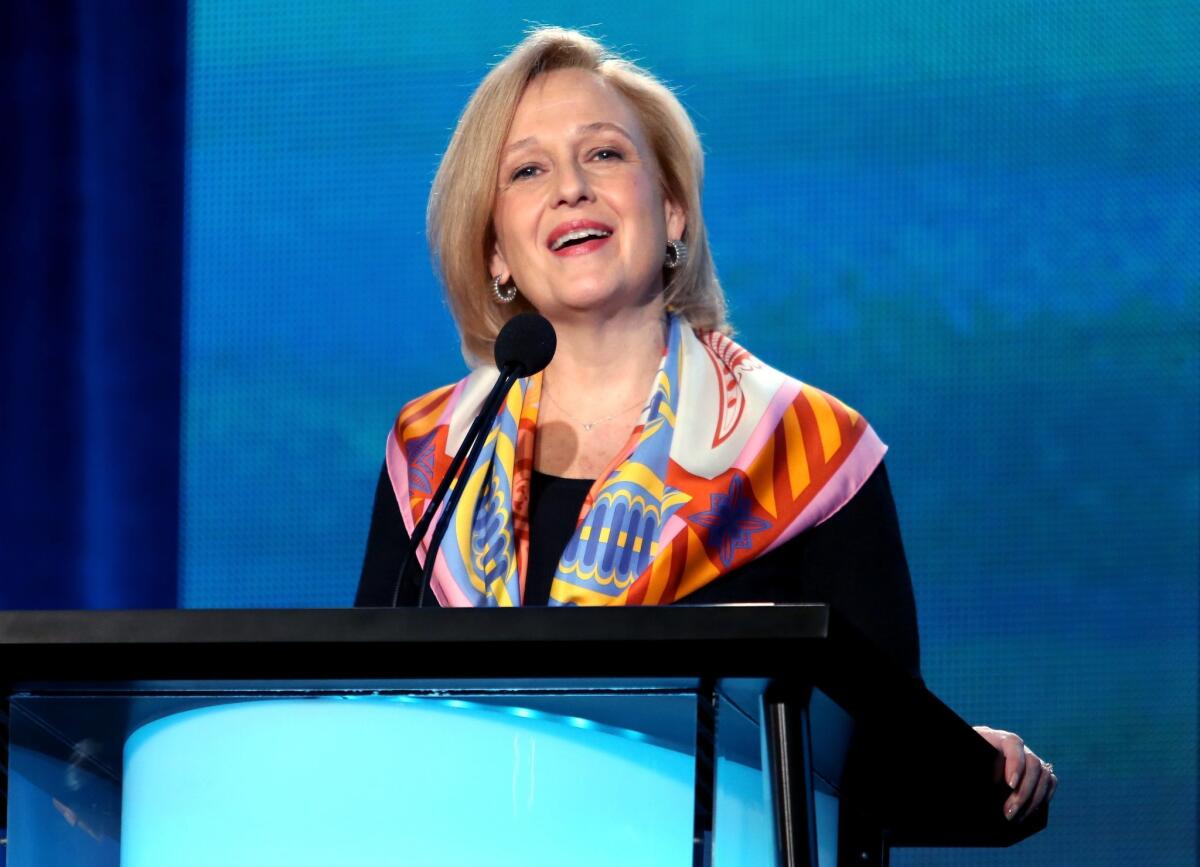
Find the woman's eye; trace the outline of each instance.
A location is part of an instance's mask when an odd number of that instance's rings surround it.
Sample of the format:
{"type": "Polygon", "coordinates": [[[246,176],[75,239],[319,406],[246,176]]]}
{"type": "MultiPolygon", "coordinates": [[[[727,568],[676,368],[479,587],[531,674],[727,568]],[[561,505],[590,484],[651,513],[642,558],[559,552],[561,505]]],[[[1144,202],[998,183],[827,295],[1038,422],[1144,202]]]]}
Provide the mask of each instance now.
{"type": "Polygon", "coordinates": [[[510,180],[513,181],[534,177],[538,172],[538,167],[531,165],[525,165],[515,170],[512,174],[510,180]]]}
{"type": "Polygon", "coordinates": [[[604,161],[616,159],[618,160],[623,158],[623,154],[618,150],[614,148],[602,148],[593,152],[593,159],[604,161]]]}

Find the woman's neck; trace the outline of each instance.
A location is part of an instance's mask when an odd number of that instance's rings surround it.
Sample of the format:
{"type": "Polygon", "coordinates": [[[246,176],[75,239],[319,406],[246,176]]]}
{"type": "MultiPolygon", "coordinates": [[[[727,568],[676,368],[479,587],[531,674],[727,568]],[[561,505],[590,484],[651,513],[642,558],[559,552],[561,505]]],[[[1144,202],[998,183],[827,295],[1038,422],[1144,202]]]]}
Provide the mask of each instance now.
{"type": "Polygon", "coordinates": [[[555,323],[559,346],[553,361],[543,374],[543,397],[538,413],[538,432],[535,442],[534,467],[547,474],[577,478],[596,479],[626,444],[648,396],[661,361],[666,341],[665,315],[661,305],[638,316],[626,315],[618,319],[593,322],[555,323]]]}
{"type": "Polygon", "coordinates": [[[544,376],[544,382],[553,392],[555,399],[566,412],[577,411],[602,416],[621,409],[631,401],[645,397],[649,392],[654,375],[660,366],[666,339],[665,315],[661,307],[649,306],[625,311],[621,317],[588,321],[554,322],[558,349],[544,376]]]}

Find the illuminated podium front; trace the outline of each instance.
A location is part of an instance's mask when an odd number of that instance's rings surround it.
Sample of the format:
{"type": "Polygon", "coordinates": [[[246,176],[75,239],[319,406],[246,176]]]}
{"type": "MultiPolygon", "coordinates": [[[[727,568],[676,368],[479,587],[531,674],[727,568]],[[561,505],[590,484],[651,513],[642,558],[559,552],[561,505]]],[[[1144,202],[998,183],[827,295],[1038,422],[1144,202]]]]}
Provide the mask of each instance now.
{"type": "Polygon", "coordinates": [[[0,676],[7,708],[7,864],[11,867],[254,865],[522,865],[644,865],[648,867],[885,864],[892,846],[1007,846],[1045,826],[1045,812],[1015,826],[1003,820],[1001,805],[1007,794],[1000,755],[915,680],[902,673],[824,605],[606,609],[0,612],[0,676]]]}

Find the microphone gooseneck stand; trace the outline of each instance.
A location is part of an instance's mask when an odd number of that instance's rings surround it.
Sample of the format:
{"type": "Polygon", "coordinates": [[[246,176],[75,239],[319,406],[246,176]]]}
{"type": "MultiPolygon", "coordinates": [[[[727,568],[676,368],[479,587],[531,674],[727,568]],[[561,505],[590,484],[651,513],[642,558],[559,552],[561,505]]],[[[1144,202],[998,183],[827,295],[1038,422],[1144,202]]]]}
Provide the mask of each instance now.
{"type": "Polygon", "coordinates": [[[533,375],[544,369],[553,357],[556,346],[556,336],[550,323],[537,313],[520,313],[508,321],[498,334],[495,345],[495,359],[500,375],[485,399],[481,411],[473,421],[421,518],[413,529],[408,550],[402,561],[394,584],[391,607],[398,607],[405,577],[411,563],[434,518],[438,517],[425,558],[420,587],[415,600],[417,608],[423,604],[426,589],[429,585],[438,549],[473,468],[486,441],[491,424],[517,379],[533,375]],[[450,496],[444,509],[439,509],[449,490],[450,496]]]}
{"type": "MultiPolygon", "coordinates": [[[[426,553],[421,586],[418,597],[417,608],[422,606],[426,590],[430,584],[438,550],[446,532],[454,511],[467,485],[467,482],[488,437],[489,425],[482,425],[471,446],[462,470],[457,479],[436,524],[426,553]]],[[[498,383],[501,387],[495,391],[479,417],[490,421],[494,418],[506,398],[513,383],[520,377],[514,372],[502,372],[498,383]]]]}
{"type": "MultiPolygon", "coordinates": [[[[494,398],[505,395],[517,377],[502,372],[500,377],[485,401],[483,409],[473,421],[462,443],[430,501],[429,505],[414,528],[409,545],[397,574],[390,607],[398,607],[399,599],[405,576],[418,548],[438,510],[438,506],[445,498],[448,490],[459,474],[465,460],[477,441],[483,442],[482,431],[485,419],[491,420],[500,403],[494,398]],[[494,407],[491,413],[487,412],[490,407],[494,407]],[[508,377],[508,385],[503,383],[508,377]]],[[[425,582],[423,581],[416,604],[419,608],[423,603],[425,582]]]]}

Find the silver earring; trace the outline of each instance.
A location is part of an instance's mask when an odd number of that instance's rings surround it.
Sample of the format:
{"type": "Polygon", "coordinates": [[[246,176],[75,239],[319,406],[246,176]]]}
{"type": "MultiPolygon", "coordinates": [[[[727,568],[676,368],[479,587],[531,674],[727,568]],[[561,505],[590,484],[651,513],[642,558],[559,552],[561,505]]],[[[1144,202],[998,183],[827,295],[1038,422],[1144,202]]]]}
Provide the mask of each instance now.
{"type": "Polygon", "coordinates": [[[666,246],[665,267],[672,270],[680,268],[686,263],[688,255],[688,249],[686,243],[681,240],[669,240],[666,246]]]}
{"type": "Polygon", "coordinates": [[[507,304],[512,302],[515,298],[517,294],[517,288],[515,284],[511,284],[506,287],[501,288],[501,278],[498,276],[494,276],[491,289],[496,302],[500,304],[507,304]]]}

